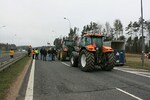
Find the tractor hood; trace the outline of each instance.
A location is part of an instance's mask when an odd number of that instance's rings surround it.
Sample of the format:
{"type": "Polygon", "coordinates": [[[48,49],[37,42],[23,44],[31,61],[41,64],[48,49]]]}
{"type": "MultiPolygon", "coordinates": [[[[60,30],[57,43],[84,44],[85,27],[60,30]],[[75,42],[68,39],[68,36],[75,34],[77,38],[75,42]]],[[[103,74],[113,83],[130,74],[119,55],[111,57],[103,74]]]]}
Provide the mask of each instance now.
{"type": "MultiPolygon", "coordinates": [[[[85,46],[88,51],[92,51],[92,52],[96,51],[97,46],[96,46],[95,42],[94,44],[92,44],[85,46]]],[[[109,52],[113,52],[114,50],[110,47],[106,46],[102,46],[102,52],[104,53],[109,52]]]]}
{"type": "Polygon", "coordinates": [[[110,47],[106,46],[102,46],[102,52],[104,53],[109,52],[113,52],[114,50],[110,47]]]}

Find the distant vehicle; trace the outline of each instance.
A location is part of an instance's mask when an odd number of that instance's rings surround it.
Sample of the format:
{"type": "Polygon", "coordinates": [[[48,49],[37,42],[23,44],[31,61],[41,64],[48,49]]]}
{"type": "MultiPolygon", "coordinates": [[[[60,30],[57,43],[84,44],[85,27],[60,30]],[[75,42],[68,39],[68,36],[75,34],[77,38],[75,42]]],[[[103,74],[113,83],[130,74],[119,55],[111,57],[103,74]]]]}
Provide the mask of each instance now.
{"type": "Polygon", "coordinates": [[[23,49],[22,52],[27,52],[27,51],[23,49]]]}
{"type": "Polygon", "coordinates": [[[18,49],[19,52],[28,52],[24,49],[18,49]]]}

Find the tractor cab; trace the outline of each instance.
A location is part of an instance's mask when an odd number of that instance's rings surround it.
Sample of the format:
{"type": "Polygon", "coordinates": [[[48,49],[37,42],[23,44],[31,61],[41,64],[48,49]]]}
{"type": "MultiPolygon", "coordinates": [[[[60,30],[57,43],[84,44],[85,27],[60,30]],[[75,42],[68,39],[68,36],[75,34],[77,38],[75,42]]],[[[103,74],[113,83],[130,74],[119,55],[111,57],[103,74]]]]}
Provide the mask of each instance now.
{"type": "Polygon", "coordinates": [[[91,47],[95,47],[92,49],[95,51],[94,49],[102,47],[103,45],[104,36],[100,34],[86,34],[81,38],[80,47],[85,47],[89,48],[89,46],[91,47]]]}

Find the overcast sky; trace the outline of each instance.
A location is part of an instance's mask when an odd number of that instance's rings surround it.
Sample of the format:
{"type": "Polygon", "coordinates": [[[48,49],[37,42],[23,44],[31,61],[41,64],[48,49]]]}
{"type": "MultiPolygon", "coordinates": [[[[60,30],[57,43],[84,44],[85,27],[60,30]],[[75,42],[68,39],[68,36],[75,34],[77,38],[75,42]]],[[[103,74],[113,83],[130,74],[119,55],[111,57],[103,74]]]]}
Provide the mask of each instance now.
{"type": "MultiPolygon", "coordinates": [[[[71,27],[78,27],[80,32],[83,29],[83,26],[88,24],[92,21],[104,24],[107,20],[112,26],[115,19],[120,19],[122,22],[124,27],[126,27],[129,22],[132,21],[137,21],[140,17],[140,0],[0,0],[0,41],[2,43],[13,43],[17,45],[32,45],[33,47],[47,45],[47,41],[53,44],[53,40],[58,37],[67,35],[69,31],[69,21],[64,19],[64,17],[65,17],[69,19],[71,23],[71,27]],[[1,28],[1,26],[5,25],[6,27],[1,28]]],[[[150,17],[150,0],[143,0],[144,12],[144,19],[149,21],[150,17]]]]}

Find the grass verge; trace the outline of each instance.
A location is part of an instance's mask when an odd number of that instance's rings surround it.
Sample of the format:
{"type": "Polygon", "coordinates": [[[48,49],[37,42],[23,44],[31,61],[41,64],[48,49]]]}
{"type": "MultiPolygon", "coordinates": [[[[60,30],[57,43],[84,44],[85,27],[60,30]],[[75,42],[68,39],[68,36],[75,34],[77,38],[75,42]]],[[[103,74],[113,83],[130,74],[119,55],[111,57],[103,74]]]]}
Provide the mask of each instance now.
{"type": "Polygon", "coordinates": [[[7,91],[10,87],[13,82],[14,82],[17,77],[23,70],[26,64],[31,58],[27,56],[25,56],[25,57],[15,63],[8,68],[3,71],[0,72],[0,100],[3,100],[7,93],[7,91]]]}
{"type": "Polygon", "coordinates": [[[126,64],[124,65],[126,65],[133,68],[138,68],[143,69],[150,70],[150,59],[146,58],[144,58],[144,67],[142,67],[141,55],[135,54],[126,54],[126,64]]]}

